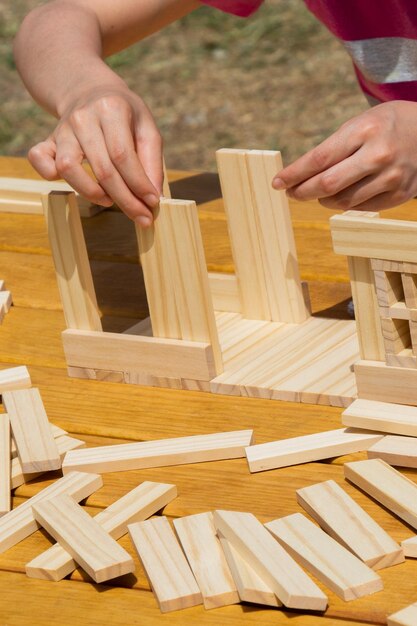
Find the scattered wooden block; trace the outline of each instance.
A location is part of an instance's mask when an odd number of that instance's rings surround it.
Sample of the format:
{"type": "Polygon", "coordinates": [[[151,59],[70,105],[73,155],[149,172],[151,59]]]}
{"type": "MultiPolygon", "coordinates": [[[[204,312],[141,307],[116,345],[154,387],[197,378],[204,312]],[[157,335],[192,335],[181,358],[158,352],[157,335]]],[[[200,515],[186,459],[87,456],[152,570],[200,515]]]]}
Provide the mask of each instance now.
{"type": "MultiPolygon", "coordinates": [[[[157,512],[177,496],[177,490],[175,485],[156,483],[147,481],[132,490],[95,516],[94,520],[108,533],[116,540],[126,534],[128,524],[143,520],[157,512]]],[[[72,557],[58,542],[26,565],[26,573],[29,577],[55,581],[59,581],[73,572],[77,565],[72,557]]]]}
{"type": "Polygon", "coordinates": [[[390,435],[384,437],[370,448],[367,451],[368,458],[372,459],[377,458],[382,459],[392,466],[410,467],[417,468],[417,438],[411,437],[390,435]]]}
{"type": "Polygon", "coordinates": [[[290,608],[322,611],[327,607],[327,598],[292,558],[273,538],[263,525],[252,514],[218,510],[214,512],[214,523],[217,529],[232,545],[272,590],[283,604],[290,608]]]}
{"type": "Polygon", "coordinates": [[[80,501],[89,496],[103,485],[102,476],[89,473],[72,472],[47,487],[5,515],[0,520],[0,553],[13,546],[37,530],[39,526],[33,515],[32,509],[32,505],[44,499],[53,497],[62,493],[66,493],[74,499],[80,501]]]}
{"type": "Polygon", "coordinates": [[[361,431],[347,428],[324,432],[250,446],[245,450],[249,466],[251,472],[255,472],[323,459],[365,450],[384,436],[376,433],[365,433],[361,431]]]}
{"type": "Polygon", "coordinates": [[[345,478],[357,486],[405,521],[413,527],[417,529],[417,484],[412,481],[393,468],[384,461],[380,459],[369,459],[369,460],[346,463],[344,466],[345,478]]]}
{"type": "Polygon", "coordinates": [[[9,312],[12,305],[12,296],[10,291],[2,290],[0,290],[0,307],[4,307],[3,308],[6,314],[7,313],[9,312]]]}
{"type": "Polygon", "coordinates": [[[161,611],[167,612],[194,606],[202,603],[202,596],[196,581],[172,529],[166,517],[162,516],[145,521],[128,525],[130,537],[150,583],[161,611]]]}
{"type": "Polygon", "coordinates": [[[50,426],[38,388],[32,388],[3,392],[2,396],[4,405],[9,417],[12,430],[23,472],[28,473],[54,470],[61,468],[61,459],[55,441],[51,432],[50,426]]]}
{"type": "Polygon", "coordinates": [[[417,536],[415,535],[403,541],[402,540],[401,545],[404,551],[404,555],[407,557],[412,558],[417,558],[417,536]]]}
{"type": "Polygon", "coordinates": [[[0,395],[5,391],[7,391],[31,387],[31,379],[28,371],[25,366],[20,366],[16,367],[0,370],[0,395]]]}
{"type": "Polygon", "coordinates": [[[387,617],[387,626],[415,626],[417,622],[417,603],[416,603],[404,608],[392,615],[387,617]]]}
{"type": "Polygon", "coordinates": [[[297,490],[297,501],[318,523],[326,532],[363,561],[370,567],[376,570],[400,563],[404,561],[404,555],[401,548],[371,516],[366,513],[333,479],[297,490]]]}
{"type": "Polygon", "coordinates": [[[75,469],[84,471],[101,472],[109,472],[184,464],[243,457],[245,453],[244,449],[253,442],[253,430],[245,430],[160,440],[91,448],[81,451],[72,451],[67,454],[62,465],[64,474],[75,469]]]}
{"type": "Polygon", "coordinates": [[[417,409],[416,407],[373,400],[357,399],[342,413],[342,423],[346,426],[354,427],[408,436],[417,437],[417,409]]]}
{"type": "Polygon", "coordinates": [[[9,418],[7,414],[0,414],[0,517],[9,512],[11,508],[11,487],[10,476],[11,472],[10,465],[10,445],[11,439],[9,418]]]}
{"type": "MultiPolygon", "coordinates": [[[[67,431],[61,428],[56,425],[49,423],[52,435],[54,439],[57,439],[66,435],[68,435],[67,431]]],[[[13,458],[17,457],[17,449],[16,444],[13,437],[13,432],[11,435],[11,458],[13,458]]]]}
{"type": "Polygon", "coordinates": [[[383,590],[382,578],[349,551],[300,513],[291,515],[266,523],[265,526],[289,553],[297,561],[330,589],[345,601],[353,600],[383,590]]]}
{"type": "Polygon", "coordinates": [[[208,609],[239,603],[239,595],[214,527],[212,512],[208,512],[175,519],[173,523],[181,544],[195,577],[203,597],[204,608],[208,609]]]}
{"type": "Polygon", "coordinates": [[[417,372],[416,368],[391,367],[379,361],[367,361],[361,360],[355,364],[354,368],[355,372],[359,398],[363,399],[374,400],[376,399],[381,402],[394,403],[409,405],[417,405],[417,372]]]}
{"type": "Polygon", "coordinates": [[[135,568],[133,560],[127,552],[80,506],[68,494],[61,494],[38,502],[32,505],[35,520],[45,528],[89,575],[97,583],[103,582],[125,574],[132,573],[135,568]]]}

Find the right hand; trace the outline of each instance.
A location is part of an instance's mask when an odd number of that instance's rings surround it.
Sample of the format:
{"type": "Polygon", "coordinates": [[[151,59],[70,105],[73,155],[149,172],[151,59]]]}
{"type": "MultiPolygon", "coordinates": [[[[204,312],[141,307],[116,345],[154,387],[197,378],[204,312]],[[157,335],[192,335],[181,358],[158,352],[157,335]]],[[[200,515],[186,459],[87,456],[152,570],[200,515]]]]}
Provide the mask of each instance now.
{"type": "Polygon", "coordinates": [[[34,146],[28,153],[30,162],[40,175],[49,180],[63,178],[81,195],[95,204],[110,206],[115,202],[126,215],[143,228],[152,224],[152,209],[157,206],[162,192],[163,175],[162,140],[151,113],[141,98],[126,88],[113,86],[107,89],[103,87],[89,92],[67,106],[54,132],[44,141],[34,146]],[[82,166],[84,158],[88,160],[97,181],[89,176],[82,166]]]}

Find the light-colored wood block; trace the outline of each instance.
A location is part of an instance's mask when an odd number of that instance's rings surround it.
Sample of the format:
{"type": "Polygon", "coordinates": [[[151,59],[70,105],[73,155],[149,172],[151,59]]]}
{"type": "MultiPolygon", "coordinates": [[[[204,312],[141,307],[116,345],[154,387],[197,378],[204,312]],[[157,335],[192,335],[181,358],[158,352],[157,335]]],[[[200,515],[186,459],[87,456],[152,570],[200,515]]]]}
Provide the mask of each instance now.
{"type": "Polygon", "coordinates": [[[218,536],[226,559],[233,576],[241,601],[264,605],[278,607],[283,605],[274,593],[263,580],[224,536],[218,531],[218,536]]]}
{"type": "Polygon", "coordinates": [[[398,319],[409,320],[411,319],[411,309],[407,307],[404,302],[397,302],[392,305],[387,308],[387,307],[380,308],[381,316],[384,317],[390,317],[394,319],[398,319]]]}
{"type": "Polygon", "coordinates": [[[68,374],[70,377],[79,378],[87,380],[105,381],[115,383],[125,383],[125,373],[121,371],[103,370],[91,369],[76,367],[69,366],[67,369],[68,374]]]}
{"type": "Polygon", "coordinates": [[[291,556],[341,598],[346,601],[352,600],[381,591],[383,587],[382,578],[349,551],[300,513],[296,513],[280,519],[274,520],[265,524],[266,527],[291,556]]]}
{"type": "Polygon", "coordinates": [[[64,474],[70,471],[110,472],[185,464],[244,457],[246,447],[252,444],[253,438],[253,430],[244,430],[158,440],[108,446],[104,446],[69,452],[66,456],[62,465],[64,474]]]}
{"type": "Polygon", "coordinates": [[[209,285],[215,311],[234,312],[241,313],[241,305],[237,278],[235,274],[230,274],[210,272],[208,274],[209,285]]]}
{"type": "Polygon", "coordinates": [[[47,225],[49,238],[67,327],[72,329],[101,331],[102,327],[95,292],[80,216],[75,194],[58,192],[54,192],[42,197],[47,225]]]}
{"type": "Polygon", "coordinates": [[[387,272],[378,270],[374,270],[376,291],[378,303],[380,307],[389,307],[399,302],[404,302],[404,293],[401,273],[393,272],[387,272]]]}
{"type": "MultiPolygon", "coordinates": [[[[417,357],[417,322],[411,319],[409,323],[409,328],[411,344],[412,354],[417,357]]],[[[412,315],[412,310],[410,310],[410,314],[412,315]]]]}
{"type": "Polygon", "coordinates": [[[417,309],[417,274],[405,273],[401,274],[402,283],[405,299],[405,303],[408,308],[417,309]]]}
{"type": "Polygon", "coordinates": [[[382,459],[392,466],[409,467],[417,468],[417,438],[404,436],[390,435],[384,437],[370,448],[368,449],[367,454],[369,459],[378,458],[382,459]]]}
{"type": "Polygon", "coordinates": [[[369,459],[369,460],[346,463],[344,467],[345,478],[364,491],[413,527],[417,529],[417,484],[393,468],[384,461],[380,459],[369,459]]]}
{"type": "Polygon", "coordinates": [[[412,350],[408,348],[408,349],[401,350],[398,354],[386,354],[385,360],[387,365],[392,367],[413,368],[417,368],[417,357],[414,355],[412,350]]]}
{"type": "Polygon", "coordinates": [[[181,544],[199,587],[203,597],[204,608],[208,609],[239,603],[239,595],[227,562],[214,526],[212,512],[207,512],[174,519],[173,523],[181,544]]]}
{"type": "Polygon", "coordinates": [[[357,399],[342,413],[342,423],[347,426],[402,435],[413,437],[417,437],[417,408],[415,407],[373,400],[357,399]]]}
{"type": "Polygon", "coordinates": [[[96,474],[75,472],[71,472],[39,492],[5,515],[0,520],[0,553],[1,553],[18,543],[37,530],[39,526],[34,517],[32,510],[32,505],[44,499],[53,497],[62,493],[66,493],[74,499],[80,501],[87,497],[100,488],[103,484],[102,477],[96,474]]]}
{"type": "Polygon", "coordinates": [[[4,290],[0,290],[0,307],[4,307],[3,308],[6,314],[7,313],[9,312],[12,305],[12,295],[10,291],[4,290]]]}
{"type": "Polygon", "coordinates": [[[408,320],[385,318],[381,317],[381,326],[384,342],[385,352],[388,354],[397,354],[403,350],[411,348],[410,326],[408,320]]]}
{"type": "Polygon", "coordinates": [[[0,414],[0,517],[9,512],[11,508],[11,482],[10,478],[11,474],[10,447],[11,443],[10,422],[7,414],[0,414]]]}
{"type": "Polygon", "coordinates": [[[406,368],[389,366],[378,361],[365,361],[361,360],[355,364],[355,372],[358,391],[358,395],[359,399],[375,400],[380,402],[395,403],[409,405],[417,405],[417,369],[406,368]]]}
{"type": "Polygon", "coordinates": [[[28,370],[25,366],[19,366],[0,370],[0,395],[5,391],[27,388],[31,387],[31,379],[28,370]]]}
{"type": "Polygon", "coordinates": [[[387,626],[415,626],[417,622],[417,603],[413,603],[415,604],[410,605],[391,615],[387,617],[387,626]]]}
{"type": "Polygon", "coordinates": [[[214,523],[219,532],[226,538],[278,597],[283,604],[288,607],[309,610],[325,610],[327,603],[327,597],[305,573],[286,551],[274,540],[272,536],[253,514],[249,513],[217,510],[214,513],[214,523]]]}
{"type": "Polygon", "coordinates": [[[415,535],[403,541],[402,540],[401,545],[403,549],[405,557],[412,558],[417,558],[417,535],[415,535]]]}
{"type": "Polygon", "coordinates": [[[67,494],[61,494],[32,504],[32,509],[35,519],[73,558],[89,575],[95,582],[100,583],[134,571],[135,567],[133,560],[126,550],[119,545],[88,513],[67,494]]]}
{"type": "MultiPolygon", "coordinates": [[[[52,435],[54,439],[57,439],[65,435],[68,435],[67,431],[66,431],[58,426],[53,424],[49,423],[52,435]]],[[[13,437],[13,433],[12,432],[11,439],[11,458],[13,458],[17,457],[17,449],[16,444],[13,437]]]]}
{"type": "Polygon", "coordinates": [[[246,454],[250,471],[255,472],[261,471],[328,458],[365,450],[384,436],[378,433],[366,433],[362,431],[348,428],[328,431],[255,445],[252,445],[246,449],[246,454]]]}
{"type": "Polygon", "coordinates": [[[171,527],[166,517],[164,516],[137,523],[128,526],[130,536],[150,583],[161,611],[167,612],[194,606],[202,603],[202,596],[194,576],[171,527]]]}
{"type": "Polygon", "coordinates": [[[297,490],[297,501],[306,511],[326,532],[370,567],[376,570],[400,563],[404,561],[404,555],[401,548],[371,516],[367,513],[332,479],[324,482],[311,485],[297,490]]]}
{"type": "Polygon", "coordinates": [[[54,470],[61,468],[61,461],[38,388],[32,388],[3,392],[2,396],[4,405],[9,417],[12,430],[23,472],[28,473],[54,470]]]}
{"type": "MultiPolygon", "coordinates": [[[[128,524],[143,520],[156,513],[177,496],[177,490],[175,485],[145,481],[96,515],[94,519],[100,526],[116,540],[126,534],[128,524]]],[[[72,573],[77,566],[73,558],[58,542],[36,557],[25,566],[26,573],[29,577],[49,580],[58,581],[72,573]]]]}

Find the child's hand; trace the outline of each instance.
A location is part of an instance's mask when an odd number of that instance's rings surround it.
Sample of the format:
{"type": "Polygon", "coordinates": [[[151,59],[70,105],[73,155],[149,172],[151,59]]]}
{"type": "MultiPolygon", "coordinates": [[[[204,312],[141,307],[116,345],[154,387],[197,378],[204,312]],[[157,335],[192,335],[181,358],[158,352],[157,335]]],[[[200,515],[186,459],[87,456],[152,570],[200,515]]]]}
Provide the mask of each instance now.
{"type": "Polygon", "coordinates": [[[47,140],[36,145],[29,151],[29,160],[36,170],[47,180],[63,178],[78,192],[93,203],[109,206],[114,202],[132,219],[142,226],[149,226],[152,221],[151,209],[157,205],[161,193],[163,177],[162,158],[162,140],[149,109],[139,97],[126,88],[112,86],[107,89],[103,87],[92,89],[66,107],[55,130],[47,140]],[[81,166],[85,157],[88,161],[98,182],[93,181],[81,166]]]}
{"type": "Polygon", "coordinates": [[[326,207],[336,209],[377,210],[391,207],[402,203],[417,195],[417,103],[405,101],[395,101],[379,105],[343,124],[340,129],[323,142],[277,174],[273,182],[274,188],[285,189],[290,197],[299,200],[319,199],[320,203],[326,207]]]}

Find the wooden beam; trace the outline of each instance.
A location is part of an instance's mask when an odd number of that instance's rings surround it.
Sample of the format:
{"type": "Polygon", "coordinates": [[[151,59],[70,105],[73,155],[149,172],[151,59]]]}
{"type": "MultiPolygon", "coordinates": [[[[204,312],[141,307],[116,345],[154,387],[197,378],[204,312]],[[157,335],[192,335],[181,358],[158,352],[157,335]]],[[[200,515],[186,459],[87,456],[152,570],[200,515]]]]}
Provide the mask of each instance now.
{"type": "Polygon", "coordinates": [[[375,401],[377,400],[356,399],[342,414],[342,423],[347,426],[408,436],[413,437],[417,437],[417,408],[411,406],[375,401]]]}
{"type": "Polygon", "coordinates": [[[28,370],[25,366],[19,366],[0,370],[0,395],[5,391],[27,388],[31,387],[31,379],[28,370]]]}
{"type": "Polygon", "coordinates": [[[389,366],[378,361],[373,361],[361,360],[354,365],[358,392],[358,398],[363,399],[374,400],[382,402],[403,404],[410,405],[417,405],[417,369],[406,368],[389,366]]]}
{"type": "Polygon", "coordinates": [[[0,414],[0,518],[11,510],[11,482],[10,478],[11,474],[10,447],[11,440],[10,425],[10,421],[7,414],[0,414]]]}
{"type": "Polygon", "coordinates": [[[369,459],[378,458],[384,460],[390,465],[395,466],[417,468],[417,439],[413,437],[393,435],[389,435],[384,437],[370,448],[366,451],[369,459]]]}

